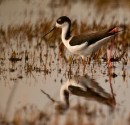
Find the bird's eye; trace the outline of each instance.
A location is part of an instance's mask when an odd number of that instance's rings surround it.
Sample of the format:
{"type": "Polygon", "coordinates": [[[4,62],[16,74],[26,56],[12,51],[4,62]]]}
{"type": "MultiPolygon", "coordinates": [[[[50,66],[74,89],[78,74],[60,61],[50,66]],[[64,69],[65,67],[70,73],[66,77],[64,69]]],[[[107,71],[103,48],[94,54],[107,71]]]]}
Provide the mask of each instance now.
{"type": "Polygon", "coordinates": [[[56,21],[60,24],[62,24],[64,22],[60,19],[59,19],[56,21]]]}

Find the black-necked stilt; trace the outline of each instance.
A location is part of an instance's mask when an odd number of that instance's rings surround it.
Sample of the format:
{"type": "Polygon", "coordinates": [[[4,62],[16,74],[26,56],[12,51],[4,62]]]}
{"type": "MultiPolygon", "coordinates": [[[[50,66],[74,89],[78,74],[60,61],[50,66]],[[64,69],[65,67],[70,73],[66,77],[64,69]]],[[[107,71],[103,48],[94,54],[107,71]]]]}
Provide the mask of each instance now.
{"type": "MultiPolygon", "coordinates": [[[[86,64],[85,60],[85,56],[86,57],[90,55],[90,56],[95,52],[103,45],[109,41],[119,32],[124,30],[124,27],[122,26],[118,26],[111,28],[95,32],[96,33],[86,33],[74,36],[70,34],[72,33],[70,31],[71,25],[71,21],[67,16],[63,16],[59,18],[58,18],[54,27],[47,33],[42,37],[44,37],[52,31],[57,27],[62,29],[61,38],[63,43],[67,48],[68,50],[74,54],[80,55],[82,57],[83,65],[84,65],[83,69],[83,73],[85,73],[86,64]]],[[[112,66],[109,64],[111,64],[109,60],[110,60],[108,57],[108,66],[112,66]]]]}
{"type": "Polygon", "coordinates": [[[94,100],[101,103],[105,104],[111,107],[114,107],[115,105],[115,99],[114,101],[112,95],[108,93],[100,86],[99,85],[95,80],[91,79],[88,75],[83,75],[85,76],[80,76],[77,78],[73,78],[68,80],[61,86],[60,93],[60,103],[57,103],[56,108],[61,110],[62,111],[66,111],[69,107],[69,96],[71,95],[75,95],[80,97],[84,97],[86,99],[90,100],[94,100]]]}
{"type": "Polygon", "coordinates": [[[70,31],[71,25],[71,21],[67,16],[63,16],[59,18],[58,18],[54,27],[47,33],[42,37],[44,37],[52,31],[57,27],[62,29],[61,37],[62,41],[69,51],[75,54],[77,54],[81,56],[83,60],[86,56],[93,54],[96,51],[103,45],[106,43],[114,36],[119,32],[123,30],[123,27],[121,26],[119,26],[104,30],[95,32],[96,33],[87,33],[86,35],[86,33],[75,36],[72,36],[70,31]]]}

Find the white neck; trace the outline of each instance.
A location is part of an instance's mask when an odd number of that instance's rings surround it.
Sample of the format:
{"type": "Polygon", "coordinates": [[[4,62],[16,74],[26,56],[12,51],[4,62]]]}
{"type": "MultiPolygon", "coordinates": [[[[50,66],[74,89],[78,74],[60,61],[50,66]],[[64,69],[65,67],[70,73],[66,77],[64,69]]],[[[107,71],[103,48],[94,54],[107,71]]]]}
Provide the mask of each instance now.
{"type": "Polygon", "coordinates": [[[67,22],[62,28],[62,32],[61,37],[62,41],[67,48],[69,40],[67,40],[65,39],[69,26],[69,24],[67,22]]]}
{"type": "Polygon", "coordinates": [[[67,89],[67,85],[65,84],[63,85],[62,86],[60,90],[60,98],[61,102],[65,105],[66,108],[69,107],[69,98],[66,100],[64,93],[64,91],[69,91],[67,89]]]}

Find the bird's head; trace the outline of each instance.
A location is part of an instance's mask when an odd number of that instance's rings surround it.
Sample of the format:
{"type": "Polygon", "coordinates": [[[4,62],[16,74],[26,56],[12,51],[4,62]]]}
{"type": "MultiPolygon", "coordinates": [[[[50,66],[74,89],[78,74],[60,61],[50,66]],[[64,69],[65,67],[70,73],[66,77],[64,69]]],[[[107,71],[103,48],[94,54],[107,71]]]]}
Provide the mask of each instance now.
{"type": "Polygon", "coordinates": [[[61,102],[55,102],[54,105],[55,109],[58,113],[63,114],[66,112],[69,107],[70,106],[68,106],[65,104],[61,102]]]}
{"type": "Polygon", "coordinates": [[[61,16],[63,17],[58,18],[56,22],[56,25],[55,26],[59,28],[62,28],[66,26],[71,24],[71,20],[66,16],[61,16]]]}
{"type": "Polygon", "coordinates": [[[61,16],[61,17],[57,19],[55,24],[51,30],[45,34],[43,34],[45,35],[41,37],[43,38],[47,35],[53,31],[57,28],[61,28],[66,27],[71,25],[71,20],[66,16],[61,16]]]}

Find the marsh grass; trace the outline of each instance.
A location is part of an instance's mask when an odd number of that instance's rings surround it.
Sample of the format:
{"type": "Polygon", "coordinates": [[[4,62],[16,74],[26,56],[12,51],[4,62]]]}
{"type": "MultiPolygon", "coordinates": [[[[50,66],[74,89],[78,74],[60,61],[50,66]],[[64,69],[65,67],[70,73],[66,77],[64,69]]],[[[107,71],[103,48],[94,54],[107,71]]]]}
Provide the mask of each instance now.
{"type": "MultiPolygon", "coordinates": [[[[65,53],[67,52],[64,46],[61,41],[60,35],[57,35],[62,31],[58,30],[57,30],[46,37],[47,38],[41,39],[41,38],[51,27],[53,24],[53,19],[49,21],[45,19],[43,22],[43,20],[39,20],[35,23],[37,24],[32,24],[29,22],[19,25],[9,25],[5,30],[1,25],[0,32],[1,46],[0,48],[1,52],[4,48],[4,53],[1,54],[1,61],[1,62],[5,62],[2,59],[6,59],[8,58],[10,62],[14,65],[15,65],[19,62],[23,63],[24,61],[24,68],[26,73],[37,72],[44,72],[45,75],[50,74],[51,74],[53,62],[54,63],[62,62],[62,66],[69,65],[66,67],[68,67],[66,71],[68,72],[67,75],[69,76],[74,74],[72,67],[77,64],[77,69],[82,66],[81,65],[81,59],[77,56],[71,56],[65,53]],[[58,49],[58,54],[56,51],[57,47],[58,49]],[[10,55],[6,58],[5,55],[10,55]]],[[[121,63],[126,66],[129,61],[128,54],[128,49],[130,45],[129,41],[130,35],[130,26],[122,24],[124,25],[126,30],[122,33],[118,35],[114,41],[114,48],[113,55],[110,60],[113,64],[117,63],[121,63]]],[[[73,22],[72,23],[72,33],[75,35],[79,34],[79,33],[96,31],[110,27],[117,24],[111,24],[111,26],[104,25],[101,23],[98,24],[94,21],[92,25],[89,25],[83,21],[79,24],[75,21],[73,22]]],[[[92,57],[85,61],[89,66],[91,63],[95,63],[99,65],[102,65],[103,63],[107,63],[107,54],[106,47],[103,47],[95,53],[92,57]]],[[[16,71],[13,68],[9,68],[11,73],[16,71]]],[[[123,76],[124,78],[125,74],[123,71],[123,76]]],[[[2,70],[2,65],[1,67],[1,72],[2,70]]],[[[77,71],[76,73],[78,73],[78,70],[77,71]]]]}
{"type": "MultiPolygon", "coordinates": [[[[29,74],[33,75],[33,73],[44,73],[44,76],[53,75],[54,70],[52,66],[57,65],[57,74],[63,73],[66,78],[70,78],[74,75],[80,75],[83,69],[82,64],[82,60],[77,56],[72,55],[67,52],[65,48],[61,42],[60,34],[61,30],[57,30],[45,38],[41,42],[41,37],[49,30],[54,23],[53,19],[49,21],[45,19],[46,20],[38,20],[34,26],[31,22],[26,22],[20,25],[9,25],[5,30],[1,25],[0,30],[0,51],[2,52],[0,55],[0,77],[4,76],[9,73],[17,72],[19,69],[18,63],[22,65],[21,70],[28,76],[29,74]],[[5,63],[9,63],[12,65],[5,65],[5,63]]],[[[60,114],[56,114],[52,122],[51,123],[52,116],[48,113],[43,111],[39,111],[36,107],[36,109],[31,106],[29,110],[30,114],[27,113],[27,108],[26,106],[16,111],[12,121],[8,122],[1,114],[0,117],[0,123],[4,125],[4,124],[15,125],[25,125],[23,124],[32,125],[42,124],[46,125],[51,124],[56,125],[60,124],[60,114]]],[[[113,64],[112,71],[110,74],[106,71],[101,71],[102,74],[108,75],[113,79],[119,76],[114,70],[116,67],[116,63],[122,64],[122,77],[125,82],[127,74],[129,80],[129,75],[124,67],[129,64],[130,59],[128,55],[129,51],[130,43],[129,38],[130,40],[130,25],[125,25],[126,29],[124,33],[117,35],[114,44],[114,48],[113,55],[110,60],[113,64]]],[[[95,125],[97,116],[96,112],[99,112],[99,114],[104,116],[104,114],[96,108],[89,112],[89,107],[87,104],[83,105],[78,101],[76,106],[70,108],[75,111],[76,122],[73,118],[73,113],[69,112],[65,119],[65,125],[70,125],[74,124],[81,125],[95,125]]],[[[93,74],[97,72],[94,68],[98,65],[99,66],[103,65],[107,70],[107,54],[106,47],[102,47],[97,53],[95,53],[93,57],[89,58],[86,62],[90,69],[89,71],[93,74]]],[[[111,26],[104,25],[101,23],[98,24],[94,21],[92,25],[90,25],[82,21],[79,25],[75,20],[72,24],[72,31],[75,35],[80,33],[87,32],[96,31],[110,27],[117,24],[111,24],[111,26]]],[[[24,76],[22,74],[17,77],[21,80],[24,76]]],[[[103,17],[101,21],[102,23],[103,17]]],[[[62,78],[61,81],[62,84],[62,78]]],[[[105,81],[108,82],[108,80],[105,81]]]]}

